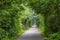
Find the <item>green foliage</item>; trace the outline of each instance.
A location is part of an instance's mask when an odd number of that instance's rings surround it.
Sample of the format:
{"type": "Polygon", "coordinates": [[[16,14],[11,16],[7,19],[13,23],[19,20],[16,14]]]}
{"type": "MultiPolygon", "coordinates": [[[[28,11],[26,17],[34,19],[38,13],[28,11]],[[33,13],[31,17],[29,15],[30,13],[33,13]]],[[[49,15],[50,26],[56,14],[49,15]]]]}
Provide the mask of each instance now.
{"type": "Polygon", "coordinates": [[[53,33],[55,34],[51,34],[46,38],[44,39],[46,40],[60,40],[59,36],[60,38],[60,33],[53,33]],[[51,36],[50,37],[50,35],[51,35],[51,36]]]}
{"type": "MultiPolygon", "coordinates": [[[[60,12],[60,0],[29,0],[27,5],[31,7],[33,8],[31,9],[34,9],[37,14],[38,16],[38,14],[42,14],[45,20],[43,20],[45,25],[45,27],[44,31],[45,29],[44,33],[47,38],[49,35],[52,36],[50,34],[51,34],[55,35],[53,34],[57,33],[58,36],[59,34],[57,32],[60,32],[59,28],[60,30],[60,17],[59,19],[60,15],[59,17],[60,13],[59,10],[60,12]]],[[[39,24],[36,25],[42,24],[38,22],[39,24]]],[[[57,40],[59,40],[58,37],[57,40]]],[[[54,40],[56,40],[55,38],[54,40]]],[[[39,18],[38,17],[38,19],[39,19],[39,18]]],[[[41,19],[41,18],[40,17],[40,19],[41,19]]],[[[59,37],[60,37],[60,36],[59,35],[59,37]]],[[[53,38],[54,37],[52,37],[52,38],[53,38]]]]}
{"type": "Polygon", "coordinates": [[[0,16],[1,14],[0,19],[0,26],[1,30],[0,33],[1,31],[0,36],[3,38],[0,38],[1,40],[7,36],[8,37],[13,37],[17,35],[17,31],[15,25],[15,21],[13,20],[17,19],[13,17],[15,16],[11,16],[13,15],[8,12],[10,11],[2,10],[1,9],[0,16]],[[2,30],[3,30],[3,31],[2,32],[2,30]]]}
{"type": "Polygon", "coordinates": [[[60,40],[59,38],[60,36],[59,32],[60,34],[60,17],[59,19],[60,15],[60,0],[0,0],[0,40],[7,40],[5,39],[9,40],[9,38],[13,37],[17,37],[15,36],[19,35],[19,32],[21,34],[23,29],[24,30],[25,30],[31,26],[34,22],[34,20],[35,20],[37,25],[39,28],[40,29],[42,30],[44,34],[47,38],[46,40],[52,40],[50,39],[55,40],[60,40]],[[35,17],[36,19],[34,19],[34,15],[35,16],[38,16],[36,17],[35,17]],[[33,10],[34,10],[34,11],[33,12],[33,10]],[[36,14],[37,15],[35,15],[35,14],[36,14]]]}
{"type": "Polygon", "coordinates": [[[0,40],[14,40],[17,36],[21,35],[24,31],[25,30],[30,27],[31,27],[30,24],[31,21],[27,21],[29,20],[29,14],[30,16],[32,13],[31,12],[33,11],[30,11],[31,9],[27,7],[23,6],[25,5],[21,6],[21,1],[23,0],[1,0],[0,2],[3,4],[0,4],[0,9],[1,7],[0,12],[0,40]],[[6,3],[6,4],[5,5],[5,3],[6,3]],[[27,11],[28,11],[28,12],[27,13],[27,11]],[[30,14],[30,13],[31,13],[31,14],[30,14]]]}
{"type": "Polygon", "coordinates": [[[40,14],[38,14],[37,17],[37,22],[36,20],[37,24],[36,22],[38,28],[42,31],[40,32],[44,32],[45,25],[44,22],[44,16],[40,14]]]}

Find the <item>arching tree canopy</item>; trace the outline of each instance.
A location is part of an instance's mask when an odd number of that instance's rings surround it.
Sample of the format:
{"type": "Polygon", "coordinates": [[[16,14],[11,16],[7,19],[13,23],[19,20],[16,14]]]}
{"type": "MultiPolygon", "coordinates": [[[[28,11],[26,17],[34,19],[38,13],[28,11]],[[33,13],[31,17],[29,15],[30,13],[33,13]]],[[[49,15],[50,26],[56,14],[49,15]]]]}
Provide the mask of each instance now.
{"type": "Polygon", "coordinates": [[[19,35],[21,35],[22,31],[22,30],[26,30],[27,28],[31,27],[31,26],[35,21],[37,26],[37,27],[43,31],[45,37],[46,35],[47,39],[45,40],[60,40],[59,36],[60,38],[60,17],[59,19],[60,15],[60,0],[0,0],[0,40],[9,40],[10,37],[10,40],[11,40],[12,37],[14,37],[14,38],[19,35]]]}

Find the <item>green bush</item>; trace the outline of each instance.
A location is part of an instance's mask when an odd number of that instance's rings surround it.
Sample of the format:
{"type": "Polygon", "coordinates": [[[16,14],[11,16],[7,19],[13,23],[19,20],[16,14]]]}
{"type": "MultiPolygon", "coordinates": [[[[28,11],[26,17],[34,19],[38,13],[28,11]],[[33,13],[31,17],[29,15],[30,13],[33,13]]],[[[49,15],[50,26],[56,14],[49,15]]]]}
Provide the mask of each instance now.
{"type": "Polygon", "coordinates": [[[2,30],[0,32],[1,32],[0,35],[3,35],[1,36],[0,37],[4,38],[5,37],[7,36],[8,37],[13,37],[17,35],[17,33],[14,20],[12,16],[9,12],[10,11],[2,10],[0,12],[1,17],[0,15],[0,27],[2,30]],[[5,31],[2,31],[3,30],[5,31]],[[7,33],[7,34],[6,35],[6,33],[7,33]],[[4,36],[4,37],[3,37],[3,36],[4,36]]]}
{"type": "Polygon", "coordinates": [[[60,40],[60,33],[57,32],[57,33],[50,34],[47,38],[44,39],[46,40],[60,40]]]}
{"type": "MultiPolygon", "coordinates": [[[[17,2],[17,0],[16,1],[14,0],[14,4],[13,1],[11,5],[8,5],[11,7],[9,7],[6,5],[4,5],[8,7],[9,8],[1,8],[0,11],[0,40],[13,40],[20,35],[27,29],[31,26],[30,25],[29,23],[31,21],[28,21],[29,19],[28,18],[30,17],[26,16],[26,15],[30,14],[29,13],[25,15],[25,14],[20,12],[23,11],[23,12],[27,9],[24,10],[24,7],[22,10],[20,4],[15,2],[17,2]],[[28,23],[27,24],[25,20],[27,20],[28,22],[28,23]],[[15,6],[15,4],[16,4],[16,5],[15,6]],[[27,17],[27,18],[26,19],[26,17],[27,17]]],[[[3,1],[2,0],[2,2],[3,2],[3,1]]],[[[27,13],[27,12],[26,11],[26,13],[27,13]]]]}

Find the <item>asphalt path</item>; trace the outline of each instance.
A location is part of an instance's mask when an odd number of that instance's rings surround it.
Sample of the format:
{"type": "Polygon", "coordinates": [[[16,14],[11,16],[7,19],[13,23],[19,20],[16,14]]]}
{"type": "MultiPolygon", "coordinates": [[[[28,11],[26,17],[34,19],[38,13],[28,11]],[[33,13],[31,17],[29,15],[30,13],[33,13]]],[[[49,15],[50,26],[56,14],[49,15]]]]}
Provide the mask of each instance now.
{"type": "Polygon", "coordinates": [[[43,38],[39,31],[38,32],[38,28],[36,28],[36,25],[33,25],[32,27],[20,36],[17,40],[43,40],[43,38]]]}

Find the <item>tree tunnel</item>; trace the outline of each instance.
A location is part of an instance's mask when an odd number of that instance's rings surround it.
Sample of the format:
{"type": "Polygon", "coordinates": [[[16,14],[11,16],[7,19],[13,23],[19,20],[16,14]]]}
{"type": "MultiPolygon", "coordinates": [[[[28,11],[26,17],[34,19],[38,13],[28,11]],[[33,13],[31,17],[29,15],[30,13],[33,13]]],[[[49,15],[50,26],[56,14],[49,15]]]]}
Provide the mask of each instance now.
{"type": "Polygon", "coordinates": [[[55,37],[55,36],[58,36],[59,33],[60,33],[59,31],[60,31],[59,29],[60,29],[60,27],[59,27],[60,25],[59,24],[60,24],[60,21],[59,22],[60,18],[59,18],[60,17],[59,14],[60,14],[59,10],[60,11],[60,7],[59,7],[60,5],[59,4],[60,4],[60,1],[59,0],[28,0],[27,2],[28,2],[27,5],[25,5],[31,7],[35,11],[36,15],[40,16],[39,18],[37,18],[38,19],[38,21],[37,21],[37,25],[39,25],[41,27],[39,24],[41,23],[39,20],[40,18],[42,21],[41,16],[44,18],[43,22],[44,22],[44,27],[42,26],[44,28],[44,31],[43,31],[45,36],[49,38],[45,40],[51,40],[52,39],[52,40],[55,40],[56,39],[59,40],[59,37],[55,37]],[[52,37],[50,35],[53,35],[52,37]],[[56,35],[54,35],[55,33],[56,35]],[[40,16],[40,15],[42,15],[40,16]],[[38,22],[39,21],[39,22],[38,22]],[[40,23],[39,22],[40,22],[40,23]],[[50,38],[50,39],[49,39],[50,38]]]}
{"type": "Polygon", "coordinates": [[[7,37],[7,40],[12,40],[8,38],[10,38],[15,37],[22,34],[25,30],[29,28],[35,23],[39,29],[43,32],[44,36],[48,38],[45,40],[52,40],[50,39],[55,40],[60,40],[60,0],[0,0],[0,40],[6,40],[7,37]]]}

